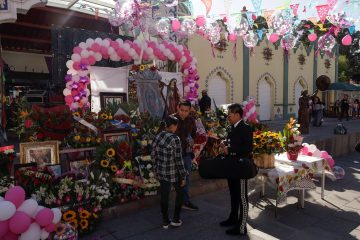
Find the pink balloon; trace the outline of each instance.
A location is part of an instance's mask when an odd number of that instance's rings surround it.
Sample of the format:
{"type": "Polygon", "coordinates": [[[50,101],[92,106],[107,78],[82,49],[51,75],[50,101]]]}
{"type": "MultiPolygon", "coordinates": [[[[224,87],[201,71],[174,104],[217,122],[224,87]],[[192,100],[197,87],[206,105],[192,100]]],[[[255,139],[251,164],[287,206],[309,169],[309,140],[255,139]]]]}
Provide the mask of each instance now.
{"type": "Polygon", "coordinates": [[[301,152],[303,155],[307,155],[309,151],[308,148],[309,147],[304,146],[301,150],[301,152]]]}
{"type": "Polygon", "coordinates": [[[0,239],[8,232],[9,228],[9,221],[7,220],[5,221],[0,221],[0,239]]]}
{"type": "Polygon", "coordinates": [[[19,236],[20,235],[17,235],[9,231],[8,230],[7,234],[6,234],[0,239],[5,240],[18,240],[19,236]]]}
{"type": "Polygon", "coordinates": [[[347,34],[344,38],[343,36],[342,43],[345,47],[346,46],[351,45],[352,41],[352,39],[351,35],[347,34]]]}
{"type": "Polygon", "coordinates": [[[179,20],[175,19],[172,21],[172,30],[175,32],[177,32],[180,28],[181,25],[179,20]]]}
{"type": "Polygon", "coordinates": [[[16,207],[17,209],[25,200],[25,192],[23,188],[19,186],[14,186],[7,191],[5,195],[5,200],[12,202],[16,207]]]}
{"type": "Polygon", "coordinates": [[[73,68],[76,70],[80,70],[80,62],[74,62],[73,64],[73,68]]]}
{"type": "Polygon", "coordinates": [[[96,58],[93,56],[89,56],[88,61],[89,59],[89,63],[90,65],[94,65],[96,62],[96,58]]]}
{"type": "Polygon", "coordinates": [[[308,38],[310,42],[314,42],[317,38],[317,35],[315,33],[311,33],[313,34],[308,35],[308,38]]]}
{"type": "Polygon", "coordinates": [[[335,163],[334,159],[329,156],[330,157],[326,158],[327,161],[331,169],[333,169],[333,168],[335,164],[335,163]]]}
{"type": "Polygon", "coordinates": [[[55,224],[51,223],[45,227],[45,230],[50,233],[54,231],[55,229],[55,224]]]}
{"type": "Polygon", "coordinates": [[[42,227],[49,225],[54,217],[54,213],[49,209],[47,208],[43,208],[45,209],[40,210],[37,214],[35,218],[36,222],[42,227]]]}
{"type": "Polygon", "coordinates": [[[72,96],[70,95],[69,95],[65,97],[65,102],[69,104],[70,104],[74,101],[72,96]]]}
{"type": "Polygon", "coordinates": [[[73,53],[75,53],[80,54],[82,50],[82,48],[78,47],[74,47],[73,49],[73,53]]]}
{"type": "Polygon", "coordinates": [[[9,223],[9,227],[10,231],[16,234],[20,234],[26,231],[29,227],[31,223],[31,219],[26,213],[19,211],[18,210],[10,220],[9,223]]]}
{"type": "Polygon", "coordinates": [[[278,41],[279,39],[279,35],[275,33],[272,33],[270,36],[269,41],[272,43],[274,43],[278,41]]]}
{"type": "Polygon", "coordinates": [[[95,52],[99,52],[100,50],[100,45],[97,43],[93,43],[91,47],[91,49],[95,52]]]}
{"type": "Polygon", "coordinates": [[[321,151],[321,158],[324,158],[325,159],[329,157],[328,153],[325,151],[321,151]]]}
{"type": "Polygon", "coordinates": [[[90,65],[90,63],[88,59],[89,58],[82,58],[81,60],[81,64],[88,65],[90,65]]]}
{"type": "Polygon", "coordinates": [[[237,38],[236,34],[233,34],[233,33],[229,35],[229,41],[235,42],[237,38]]]}
{"type": "Polygon", "coordinates": [[[198,16],[195,21],[198,27],[199,26],[200,27],[204,25],[206,20],[205,19],[203,16],[198,16]]]}

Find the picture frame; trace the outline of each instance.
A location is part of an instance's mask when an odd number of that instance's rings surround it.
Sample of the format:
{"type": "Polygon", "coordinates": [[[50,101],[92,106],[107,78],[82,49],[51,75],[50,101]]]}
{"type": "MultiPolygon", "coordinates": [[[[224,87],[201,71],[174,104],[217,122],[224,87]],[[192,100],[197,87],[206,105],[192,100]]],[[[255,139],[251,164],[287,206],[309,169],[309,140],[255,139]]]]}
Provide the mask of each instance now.
{"type": "Polygon", "coordinates": [[[105,107],[110,103],[120,103],[127,102],[127,93],[109,92],[100,92],[100,105],[101,109],[107,108],[105,107]]]}
{"type": "Polygon", "coordinates": [[[69,171],[72,173],[74,173],[77,179],[87,179],[89,174],[89,169],[90,161],[87,159],[82,159],[78,160],[73,160],[69,161],[69,171]]]}
{"type": "Polygon", "coordinates": [[[113,129],[109,130],[106,130],[102,131],[102,136],[103,140],[110,143],[114,143],[116,141],[120,142],[125,141],[128,143],[130,143],[130,131],[127,129],[113,129]]]}
{"type": "Polygon", "coordinates": [[[49,165],[60,164],[59,159],[59,142],[57,141],[46,141],[44,142],[34,142],[20,143],[20,163],[24,164],[27,163],[36,162],[38,167],[43,167],[47,165],[49,165]]]}
{"type": "Polygon", "coordinates": [[[47,167],[51,169],[53,171],[55,179],[56,178],[57,178],[61,176],[62,175],[62,171],[61,164],[56,164],[52,165],[47,165],[47,167]]]}

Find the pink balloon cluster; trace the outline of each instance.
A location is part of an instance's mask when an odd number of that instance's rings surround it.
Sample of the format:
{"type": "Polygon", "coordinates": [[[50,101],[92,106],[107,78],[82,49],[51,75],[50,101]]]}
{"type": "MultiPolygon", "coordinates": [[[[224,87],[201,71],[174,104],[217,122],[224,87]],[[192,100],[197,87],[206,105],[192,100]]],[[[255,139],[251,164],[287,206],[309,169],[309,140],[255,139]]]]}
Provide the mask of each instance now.
{"type": "Polygon", "coordinates": [[[47,239],[50,233],[55,230],[55,225],[60,222],[62,214],[58,208],[49,209],[38,205],[36,201],[32,199],[25,200],[25,191],[20,186],[16,186],[9,189],[6,193],[4,198],[0,198],[0,239],[9,240],[32,240],[47,239]]]}
{"type": "Polygon", "coordinates": [[[331,155],[328,154],[327,151],[321,151],[313,144],[304,143],[303,146],[303,148],[301,150],[301,154],[310,156],[319,157],[327,160],[328,163],[331,169],[333,169],[335,162],[331,155]]]}
{"type": "Polygon", "coordinates": [[[65,97],[65,101],[72,111],[80,108],[89,107],[88,98],[89,94],[88,85],[90,84],[88,67],[103,59],[109,59],[113,61],[118,61],[122,60],[128,62],[133,60],[138,61],[162,60],[163,61],[169,60],[178,62],[181,70],[185,76],[185,95],[188,101],[196,101],[198,96],[197,94],[199,75],[197,74],[196,65],[197,60],[185,46],[176,44],[175,42],[163,41],[159,42],[153,41],[141,41],[137,40],[133,41],[118,39],[114,40],[97,38],[93,39],[88,38],[86,42],[82,42],[76,47],[74,47],[71,59],[67,61],[66,65],[69,69],[66,78],[67,83],[63,93],[65,97]]]}
{"type": "Polygon", "coordinates": [[[256,108],[256,102],[254,98],[250,97],[248,97],[248,100],[243,102],[243,118],[244,120],[249,122],[256,123],[258,122],[256,108]]]}

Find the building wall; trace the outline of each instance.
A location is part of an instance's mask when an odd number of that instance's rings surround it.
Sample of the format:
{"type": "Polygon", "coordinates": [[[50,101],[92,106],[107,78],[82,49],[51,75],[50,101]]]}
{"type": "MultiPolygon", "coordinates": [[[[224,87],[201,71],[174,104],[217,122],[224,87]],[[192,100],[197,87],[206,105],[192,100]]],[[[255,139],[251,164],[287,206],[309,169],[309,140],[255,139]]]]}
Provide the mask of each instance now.
{"type": "Polygon", "coordinates": [[[6,51],[2,51],[2,56],[4,60],[9,66],[13,71],[22,72],[28,72],[45,73],[49,73],[49,71],[45,61],[45,56],[50,56],[48,55],[38,54],[26,53],[18,52],[6,51]]]}

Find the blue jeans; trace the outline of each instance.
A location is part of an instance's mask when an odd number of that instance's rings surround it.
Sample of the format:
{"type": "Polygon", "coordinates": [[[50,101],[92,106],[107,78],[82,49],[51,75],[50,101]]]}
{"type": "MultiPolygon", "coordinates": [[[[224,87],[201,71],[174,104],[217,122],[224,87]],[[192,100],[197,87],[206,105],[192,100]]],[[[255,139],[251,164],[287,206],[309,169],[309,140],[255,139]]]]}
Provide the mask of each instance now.
{"type": "Polygon", "coordinates": [[[187,154],[183,155],[184,166],[187,171],[188,171],[189,175],[187,175],[185,185],[183,189],[183,201],[184,203],[188,203],[190,200],[189,190],[190,186],[190,178],[192,167],[192,154],[190,153],[185,153],[187,154]]]}

